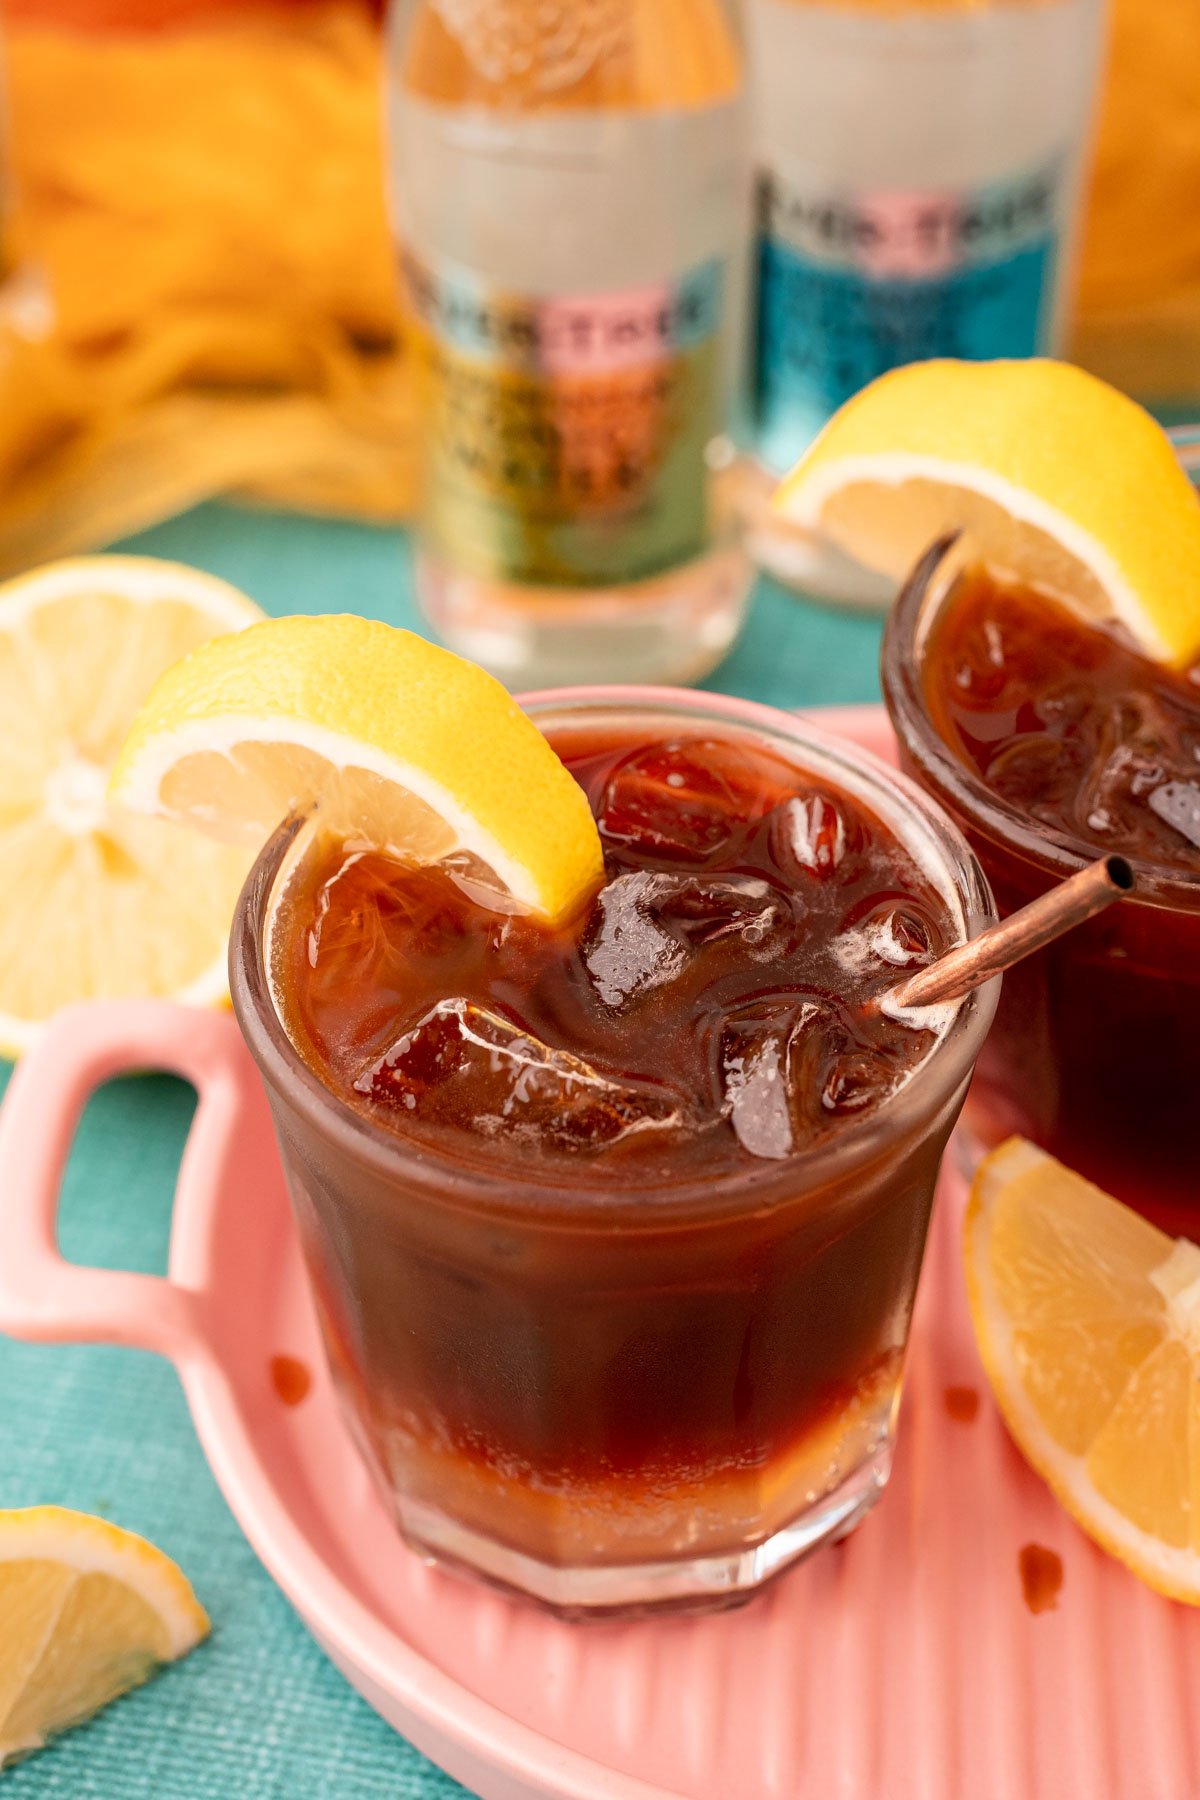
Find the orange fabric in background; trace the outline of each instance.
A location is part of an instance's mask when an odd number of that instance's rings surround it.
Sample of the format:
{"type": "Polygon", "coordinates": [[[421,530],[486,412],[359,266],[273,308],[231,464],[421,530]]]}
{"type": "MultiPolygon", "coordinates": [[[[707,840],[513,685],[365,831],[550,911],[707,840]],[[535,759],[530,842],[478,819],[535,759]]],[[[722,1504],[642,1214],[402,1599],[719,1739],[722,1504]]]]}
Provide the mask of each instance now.
{"type": "Polygon", "coordinates": [[[103,0],[111,29],[68,30],[29,0],[6,14],[18,250],[43,279],[51,301],[49,334],[39,341],[9,330],[0,344],[0,572],[138,527],[206,494],[232,488],[284,503],[384,518],[403,515],[411,493],[412,402],[398,327],[394,265],[383,200],[381,94],[377,23],[356,0],[306,0],[286,8],[175,4],[172,28],[127,30],[134,0],[103,0]]]}
{"type": "Polygon", "coordinates": [[[175,32],[82,36],[38,28],[10,29],[8,39],[16,185],[28,219],[29,247],[48,267],[64,334],[74,343],[116,332],[151,333],[172,306],[227,306],[279,324],[284,366],[291,363],[294,326],[329,320],[353,334],[387,341],[394,324],[394,273],[384,210],[378,62],[372,25],[356,7],[340,4],[296,9],[287,21],[243,16],[175,32]]]}

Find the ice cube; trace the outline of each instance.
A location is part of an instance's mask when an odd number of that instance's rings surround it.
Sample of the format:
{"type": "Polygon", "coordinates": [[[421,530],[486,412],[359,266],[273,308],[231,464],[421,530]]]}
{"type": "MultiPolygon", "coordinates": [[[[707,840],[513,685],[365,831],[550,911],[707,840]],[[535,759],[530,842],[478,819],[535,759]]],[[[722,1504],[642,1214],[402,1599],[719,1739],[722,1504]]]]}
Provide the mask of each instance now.
{"type": "Polygon", "coordinates": [[[1154,790],[1149,796],[1148,803],[1153,812],[1194,846],[1200,849],[1200,784],[1178,780],[1168,782],[1154,790]]]}
{"type": "Polygon", "coordinates": [[[607,1147],[637,1131],[672,1129],[686,1122],[683,1101],[668,1089],[648,1082],[617,1082],[570,1053],[550,1047],[505,1017],[461,997],[438,1002],[357,1076],[355,1090],[376,1101],[404,1109],[426,1120],[451,1124],[468,1123],[487,1134],[578,1149],[607,1147]]]}
{"type": "Polygon", "coordinates": [[[792,918],[792,910],[785,897],[762,878],[746,875],[676,875],[663,873],[652,877],[645,903],[667,930],[695,948],[735,937],[754,955],[773,953],[792,918]]]}
{"type": "Polygon", "coordinates": [[[912,968],[928,962],[933,954],[933,939],[929,923],[912,907],[897,905],[882,909],[868,922],[867,929],[872,947],[879,958],[893,967],[912,968]]]}
{"type": "Polygon", "coordinates": [[[640,748],[622,761],[609,777],[599,809],[598,822],[607,840],[667,859],[685,857],[693,863],[719,852],[739,826],[765,816],[786,798],[788,790],[775,767],[752,750],[721,741],[697,738],[640,748]]]}
{"type": "Polygon", "coordinates": [[[838,1116],[865,1110],[885,1098],[893,1091],[898,1077],[875,1057],[864,1050],[852,1049],[830,1058],[820,1092],[820,1104],[825,1114],[838,1116]]]}
{"type": "Polygon", "coordinates": [[[367,884],[350,905],[341,905],[336,889],[356,882],[360,866],[365,860],[363,852],[348,852],[315,893],[312,920],[306,932],[306,955],[310,967],[317,968],[319,961],[334,961],[352,979],[355,970],[370,972],[386,947],[386,932],[375,893],[367,884]]]}
{"type": "Polygon", "coordinates": [[[437,866],[453,883],[471,904],[488,912],[503,916],[522,915],[528,911],[526,904],[513,896],[488,864],[470,852],[460,849],[441,859],[437,866]]]}
{"type": "Polygon", "coordinates": [[[885,1046],[874,1047],[859,1035],[858,1025],[845,1014],[829,1014],[793,1053],[789,1065],[790,1099],[794,1121],[811,1136],[821,1136],[839,1116],[864,1111],[886,1098],[904,1078],[904,1067],[889,1061],[885,1046]]]}
{"type": "Polygon", "coordinates": [[[661,877],[645,871],[633,871],[610,882],[599,894],[584,942],[583,955],[586,968],[605,1006],[618,1008],[636,996],[667,983],[684,967],[686,948],[659,923],[653,913],[653,893],[661,877]]]}
{"type": "Polygon", "coordinates": [[[1015,738],[986,761],[987,781],[1002,794],[1016,794],[1024,804],[1036,804],[1040,796],[1053,791],[1068,764],[1068,748],[1061,739],[1047,732],[1029,734],[1015,738]]]}
{"type": "Polygon", "coordinates": [[[837,1117],[865,1110],[889,1096],[905,1072],[859,1036],[856,1028],[835,1002],[796,992],[783,992],[749,1004],[726,1021],[720,1038],[720,1070],[725,1112],[742,1146],[755,1156],[780,1160],[828,1130],[837,1117]]]}
{"type": "Polygon", "coordinates": [[[831,945],[833,955],[845,973],[859,980],[879,973],[881,963],[885,968],[914,969],[928,963],[933,956],[934,938],[931,924],[913,904],[876,903],[864,916],[850,916],[831,945]]]}
{"type": "Polygon", "coordinates": [[[1081,786],[1077,802],[1079,816],[1096,832],[1119,832],[1129,828],[1137,810],[1131,815],[1130,802],[1148,798],[1155,811],[1152,795],[1163,789],[1165,773],[1181,751],[1178,735],[1165,713],[1149,695],[1124,695],[1110,706],[1099,729],[1094,762],[1081,786]]]}
{"type": "Polygon", "coordinates": [[[842,863],[851,839],[845,816],[835,801],[819,792],[793,796],[779,808],[773,826],[773,839],[777,857],[785,869],[791,864],[800,871],[823,878],[831,876],[842,863]]]}
{"type": "Polygon", "coordinates": [[[919,968],[934,955],[934,932],[930,923],[913,905],[894,905],[886,903],[877,907],[855,926],[867,950],[867,963],[887,963],[888,968],[919,968]]]}
{"type": "Polygon", "coordinates": [[[735,937],[749,958],[763,959],[781,951],[793,916],[788,902],[766,881],[749,875],[710,876],[634,870],[613,880],[600,894],[584,941],[584,962],[604,1004],[615,1009],[679,976],[693,950],[735,937]]]}
{"type": "Polygon", "coordinates": [[[772,1032],[756,1041],[752,1040],[726,1053],[724,1060],[724,1090],[731,1123],[740,1143],[751,1155],[781,1160],[791,1154],[794,1144],[786,1072],[786,1039],[782,1033],[772,1032]]]}
{"type": "Polygon", "coordinates": [[[798,996],[786,996],[752,1004],[726,1019],[721,1036],[720,1056],[724,1106],[737,1139],[750,1154],[763,1158],[782,1159],[793,1153],[798,1141],[792,1106],[794,1060],[803,1054],[803,1036],[819,1022],[823,1008],[814,999],[798,996]]]}
{"type": "Polygon", "coordinates": [[[953,666],[952,677],[954,686],[977,708],[999,699],[1007,683],[1006,652],[1002,629],[997,619],[985,618],[980,624],[961,634],[957,647],[960,660],[953,666]]]}

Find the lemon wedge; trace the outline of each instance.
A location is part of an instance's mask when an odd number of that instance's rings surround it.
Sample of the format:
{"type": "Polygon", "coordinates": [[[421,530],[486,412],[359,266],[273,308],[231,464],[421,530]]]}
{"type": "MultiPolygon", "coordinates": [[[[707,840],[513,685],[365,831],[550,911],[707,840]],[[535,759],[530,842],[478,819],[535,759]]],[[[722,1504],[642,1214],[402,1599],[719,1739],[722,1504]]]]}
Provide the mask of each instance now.
{"type": "Polygon", "coordinates": [[[909,365],[882,376],[841,407],[776,493],[774,509],[795,527],[816,534],[860,563],[900,581],[939,535],[962,528],[984,561],[1004,573],[1053,592],[1092,620],[1122,623],[1149,657],[1183,667],[1200,655],[1200,501],[1159,425],[1132,400],[1077,367],[1045,359],[983,363],[940,360],[909,365]]]}
{"type": "Polygon", "coordinates": [[[202,646],[159,680],[134,723],[112,774],[111,797],[122,806],[257,847],[288,813],[319,805],[329,828],[425,862],[465,849],[479,860],[520,904],[552,920],[567,915],[601,884],[604,869],[599,836],[583,793],[535,726],[497,681],[476,666],[408,632],[351,615],[275,619],[202,646]]]}
{"type": "Polygon", "coordinates": [[[53,564],[0,586],[0,857],[4,870],[4,903],[0,918],[0,1053],[18,1054],[57,1007],[84,998],[155,994],[210,1005],[226,994],[225,953],[231,914],[248,864],[247,856],[168,825],[115,812],[105,796],[112,760],[149,686],[163,670],[203,640],[238,630],[263,616],[250,600],[226,583],[190,568],[143,558],[98,555],[53,564]]]}
{"type": "Polygon", "coordinates": [[[986,1157],[975,1177],[965,1225],[966,1279],[976,1338],[995,1397],[1017,1445],[1085,1532],[1157,1591],[1200,1605],[1200,1246],[1170,1237],[1023,1139],[1013,1138],[986,1157]]]}
{"type": "Polygon", "coordinates": [[[87,1719],[113,1699],[147,1679],[161,1665],[185,1655],[209,1633],[209,1621],[182,1572],[167,1556],[139,1537],[98,1518],[49,1506],[0,1513],[0,1767],[43,1746],[50,1736],[87,1719]]]}

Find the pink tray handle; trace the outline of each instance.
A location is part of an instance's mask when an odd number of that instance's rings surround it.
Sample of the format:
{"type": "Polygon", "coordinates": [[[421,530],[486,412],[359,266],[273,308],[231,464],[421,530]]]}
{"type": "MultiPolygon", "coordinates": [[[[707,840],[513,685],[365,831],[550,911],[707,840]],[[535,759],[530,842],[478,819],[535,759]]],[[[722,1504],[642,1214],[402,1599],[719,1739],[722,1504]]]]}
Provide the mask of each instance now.
{"type": "Polygon", "coordinates": [[[57,1247],[56,1224],[62,1178],[80,1114],[91,1093],[112,1075],[137,1070],[167,1070],[188,1079],[198,1090],[198,1104],[181,1163],[179,1183],[220,1169],[243,1114],[246,1055],[231,1016],[147,1000],[98,1002],[64,1008],[16,1069],[0,1111],[0,1330],[30,1340],[103,1342],[154,1350],[180,1363],[203,1343],[204,1294],[166,1278],[82,1267],[64,1260],[57,1247]]]}

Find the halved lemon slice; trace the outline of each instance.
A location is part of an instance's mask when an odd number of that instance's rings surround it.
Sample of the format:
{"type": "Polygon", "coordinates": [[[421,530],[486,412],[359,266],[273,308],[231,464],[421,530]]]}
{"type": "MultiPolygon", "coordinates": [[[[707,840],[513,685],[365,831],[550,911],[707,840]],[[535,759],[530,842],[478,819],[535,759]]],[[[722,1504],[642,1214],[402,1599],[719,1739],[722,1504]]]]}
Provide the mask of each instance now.
{"type": "Polygon", "coordinates": [[[602,882],[603,864],[599,836],[583,793],[535,726],[496,680],[477,667],[411,633],[351,615],[274,619],[230,638],[205,644],[161,678],[135,721],[113,772],[111,795],[122,805],[255,846],[290,812],[319,805],[330,828],[427,862],[464,849],[486,865],[517,902],[551,919],[567,915],[602,882]]]}
{"type": "Polygon", "coordinates": [[[170,996],[200,1004],[215,1003],[225,995],[225,953],[230,919],[249,858],[172,826],[115,812],[105,797],[111,762],[148,687],[167,666],[205,639],[237,630],[263,616],[251,601],[221,580],[179,565],[134,557],[96,556],[56,563],[0,586],[0,861],[4,870],[4,903],[0,915],[0,1053],[17,1054],[56,1007],[83,998],[134,995],[170,996]]]}
{"type": "Polygon", "coordinates": [[[1100,380],[1066,363],[1035,359],[981,363],[941,360],[908,365],[878,378],[839,410],[777,492],[774,507],[796,526],[815,533],[864,565],[900,581],[937,537],[955,528],[966,531],[983,560],[1002,572],[1052,591],[1092,619],[1120,621],[1150,657],[1183,667],[1200,654],[1200,502],[1161,428],[1140,406],[1100,380]]]}
{"type": "Polygon", "coordinates": [[[1200,1605],[1200,1246],[1170,1237],[1023,1139],[1013,1138],[985,1159],[974,1181],[965,1227],[966,1277],[976,1338],[999,1407],[1021,1450],[1086,1533],[1159,1592],[1200,1605]]]}
{"type": "Polygon", "coordinates": [[[148,1542],[101,1519],[49,1506],[0,1513],[0,1767],[41,1747],[51,1735],[87,1719],[114,1698],[147,1679],[161,1665],[186,1654],[209,1633],[209,1620],[177,1565],[148,1542]]]}

